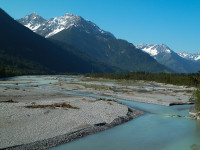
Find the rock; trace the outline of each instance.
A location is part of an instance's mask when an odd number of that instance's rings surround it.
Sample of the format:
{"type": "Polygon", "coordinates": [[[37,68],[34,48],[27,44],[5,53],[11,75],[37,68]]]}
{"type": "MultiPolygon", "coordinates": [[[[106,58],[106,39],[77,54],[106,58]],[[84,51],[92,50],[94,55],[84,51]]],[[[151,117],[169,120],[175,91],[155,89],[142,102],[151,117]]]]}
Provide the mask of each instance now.
{"type": "Polygon", "coordinates": [[[198,112],[195,108],[195,106],[194,106],[190,108],[189,113],[191,117],[197,120],[200,120],[200,112],[198,112]]]}
{"type": "Polygon", "coordinates": [[[102,122],[102,123],[95,124],[95,126],[102,126],[106,125],[106,122],[102,122]]]}
{"type": "Polygon", "coordinates": [[[191,102],[185,102],[187,103],[179,102],[172,102],[174,103],[170,103],[169,106],[178,105],[191,105],[195,103],[191,102]]]}
{"type": "Polygon", "coordinates": [[[169,115],[172,117],[177,117],[177,118],[181,117],[185,117],[186,116],[178,115],[169,115]]]}

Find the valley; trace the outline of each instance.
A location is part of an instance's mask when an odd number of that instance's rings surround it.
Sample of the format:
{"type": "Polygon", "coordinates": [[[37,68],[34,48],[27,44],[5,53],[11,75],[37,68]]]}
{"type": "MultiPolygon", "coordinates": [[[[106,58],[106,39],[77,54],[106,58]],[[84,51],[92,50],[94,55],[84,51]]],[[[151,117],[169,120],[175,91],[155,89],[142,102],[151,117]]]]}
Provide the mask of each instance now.
{"type": "Polygon", "coordinates": [[[42,150],[46,149],[55,150],[157,150],[200,150],[200,64],[199,41],[199,11],[200,3],[196,1],[158,1],[154,0],[142,1],[117,1],[69,0],[65,1],[47,0],[22,0],[18,1],[8,0],[0,0],[0,108],[0,149],[7,150],[42,150]]]}

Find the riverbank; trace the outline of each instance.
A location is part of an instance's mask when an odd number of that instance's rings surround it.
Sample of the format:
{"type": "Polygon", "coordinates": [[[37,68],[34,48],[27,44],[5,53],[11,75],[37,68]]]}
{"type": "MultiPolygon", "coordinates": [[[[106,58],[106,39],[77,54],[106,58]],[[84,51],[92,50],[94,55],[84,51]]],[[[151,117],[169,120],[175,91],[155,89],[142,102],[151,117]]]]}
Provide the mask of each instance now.
{"type": "Polygon", "coordinates": [[[65,143],[84,136],[102,131],[120,124],[143,114],[143,112],[128,107],[112,99],[118,98],[133,101],[163,105],[169,105],[174,103],[179,104],[189,103],[188,100],[192,94],[192,89],[187,87],[168,85],[152,82],[147,82],[137,81],[131,82],[107,80],[95,80],[81,76],[22,76],[20,77],[15,77],[5,81],[0,81],[0,92],[2,93],[0,97],[0,117],[1,121],[0,126],[1,139],[0,148],[21,149],[43,149],[65,143]],[[111,97],[109,101],[103,98],[105,97],[111,97]],[[101,95],[97,98],[91,96],[94,95],[101,95]]]}
{"type": "Polygon", "coordinates": [[[184,86],[179,86],[173,85],[154,82],[137,81],[117,80],[100,79],[87,77],[82,77],[80,76],[78,81],[70,81],[60,80],[58,86],[54,86],[55,90],[57,88],[59,89],[61,85],[63,89],[67,90],[71,90],[79,92],[85,92],[90,93],[112,97],[122,99],[147,103],[149,103],[168,106],[176,105],[193,104],[193,102],[189,100],[193,97],[193,91],[197,88],[184,86]]]}
{"type": "MultiPolygon", "coordinates": [[[[0,86],[0,93],[2,93],[0,97],[0,131],[1,137],[0,144],[0,148],[17,149],[44,149],[71,141],[84,136],[102,131],[120,124],[143,114],[143,112],[130,108],[113,100],[108,100],[97,98],[99,99],[87,97],[69,95],[50,90],[49,87],[58,85],[59,83],[57,78],[41,77],[21,77],[9,79],[8,81],[1,81],[0,86]]],[[[61,86],[60,90],[63,90],[61,86]]]]}
{"type": "Polygon", "coordinates": [[[105,122],[92,125],[92,126],[84,128],[82,128],[79,130],[72,132],[67,133],[63,135],[60,135],[55,137],[42,140],[31,143],[20,145],[15,146],[6,148],[7,149],[11,149],[18,150],[25,149],[40,150],[49,148],[53,147],[70,142],[77,139],[81,138],[88,135],[97,133],[105,130],[116,126],[126,122],[139,116],[143,114],[143,112],[135,110],[136,109],[129,108],[127,113],[126,116],[122,116],[115,119],[110,123],[105,123],[105,122]]]}
{"type": "Polygon", "coordinates": [[[200,112],[197,111],[195,107],[196,106],[194,106],[190,108],[189,113],[191,117],[197,120],[200,120],[200,112]]]}

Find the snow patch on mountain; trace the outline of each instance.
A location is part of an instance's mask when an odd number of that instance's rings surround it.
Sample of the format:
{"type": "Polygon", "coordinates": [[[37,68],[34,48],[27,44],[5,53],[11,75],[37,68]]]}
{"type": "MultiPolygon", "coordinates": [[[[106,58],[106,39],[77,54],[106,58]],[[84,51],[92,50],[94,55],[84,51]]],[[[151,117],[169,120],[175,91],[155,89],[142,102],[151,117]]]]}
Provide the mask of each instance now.
{"type": "Polygon", "coordinates": [[[195,53],[181,52],[176,53],[183,58],[184,58],[188,60],[196,61],[200,61],[200,53],[195,53]]]}
{"type": "Polygon", "coordinates": [[[25,26],[34,31],[35,31],[42,25],[38,24],[37,24],[34,26],[30,23],[26,25],[25,26]]]}
{"type": "Polygon", "coordinates": [[[152,47],[147,47],[149,48],[143,48],[142,50],[148,53],[152,56],[154,56],[158,54],[158,51],[152,47]]]}
{"type": "Polygon", "coordinates": [[[196,57],[193,59],[197,61],[198,60],[200,60],[200,55],[196,57]]]}
{"type": "Polygon", "coordinates": [[[34,12],[35,13],[29,14],[31,15],[27,15],[23,18],[18,20],[18,22],[19,22],[28,28],[35,32],[36,32],[37,29],[45,22],[46,22],[46,20],[40,16],[38,15],[34,12]]]}
{"type": "Polygon", "coordinates": [[[172,51],[169,47],[164,44],[160,45],[148,44],[140,44],[135,47],[139,49],[140,49],[154,57],[161,53],[170,54],[172,51]]]}
{"type": "Polygon", "coordinates": [[[115,37],[109,32],[107,32],[101,29],[95,24],[92,22],[88,20],[86,20],[79,16],[68,13],[60,17],[50,18],[52,19],[46,20],[41,20],[44,19],[35,13],[30,14],[32,15],[28,15],[23,18],[18,20],[20,23],[37,33],[47,38],[48,38],[62,31],[62,30],[66,30],[70,28],[70,27],[74,27],[89,34],[93,34],[101,36],[110,36],[115,37]]]}
{"type": "Polygon", "coordinates": [[[54,30],[44,37],[46,37],[47,38],[54,35],[59,32],[65,29],[64,27],[60,27],[62,28],[58,28],[54,30]]]}

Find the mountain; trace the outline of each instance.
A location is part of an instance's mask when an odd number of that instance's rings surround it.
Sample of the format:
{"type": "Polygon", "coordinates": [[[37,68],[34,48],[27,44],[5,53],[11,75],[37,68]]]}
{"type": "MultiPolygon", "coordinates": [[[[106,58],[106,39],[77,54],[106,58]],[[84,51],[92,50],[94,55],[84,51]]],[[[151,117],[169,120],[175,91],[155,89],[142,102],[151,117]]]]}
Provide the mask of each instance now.
{"type": "Polygon", "coordinates": [[[200,71],[200,65],[196,63],[189,60],[187,60],[181,57],[176,53],[170,49],[167,45],[163,44],[162,45],[146,44],[140,44],[136,46],[136,47],[147,53],[155,59],[160,63],[168,67],[178,73],[196,73],[199,69],[200,71]]]}
{"type": "MultiPolygon", "coordinates": [[[[67,45],[66,44],[64,48],[55,43],[36,34],[16,21],[7,14],[1,8],[0,11],[0,45],[0,70],[12,74],[31,74],[64,73],[77,73],[100,72],[114,72],[115,70],[108,66],[98,62],[94,59],[85,54],[81,53],[75,49],[71,46],[67,45]]],[[[45,21],[39,17],[35,17],[41,21],[45,21]]],[[[33,29],[37,29],[34,26],[29,26],[33,29]]],[[[34,14],[30,18],[35,19],[34,14]]],[[[35,26],[39,22],[35,21],[35,26]]],[[[26,18],[30,19],[29,17],[26,18]]]]}
{"type": "Polygon", "coordinates": [[[18,20],[21,24],[23,24],[27,27],[35,32],[39,27],[47,21],[47,20],[38,15],[34,12],[35,13],[33,13],[30,15],[28,15],[23,18],[18,20]]]}
{"type": "Polygon", "coordinates": [[[140,44],[136,46],[137,48],[142,50],[149,54],[151,55],[149,56],[153,56],[156,60],[160,54],[164,55],[172,53],[172,50],[164,44],[160,45],[148,44],[140,44]]]}
{"type": "Polygon", "coordinates": [[[74,15],[70,13],[68,13],[60,17],[56,17],[48,20],[43,19],[43,18],[35,13],[30,14],[18,20],[18,22],[19,22],[30,29],[39,34],[47,38],[50,37],[63,30],[69,29],[70,27],[74,26],[78,28],[79,28],[79,30],[87,32],[89,35],[91,32],[98,35],[110,36],[114,37],[111,33],[101,30],[100,28],[90,21],[84,20],[82,17],[74,15]]]}
{"type": "Polygon", "coordinates": [[[183,58],[185,58],[185,59],[200,63],[200,53],[195,53],[181,52],[176,53],[183,58]]]}
{"type": "MultiPolygon", "coordinates": [[[[171,70],[164,66],[160,64],[155,60],[147,54],[143,52],[138,49],[132,44],[124,40],[116,39],[114,35],[109,32],[105,31],[101,29],[95,24],[90,21],[83,19],[82,17],[71,14],[68,13],[60,17],[56,17],[40,23],[40,27],[33,31],[38,34],[49,39],[53,39],[67,44],[71,45],[76,48],[80,51],[85,53],[94,58],[109,65],[115,66],[128,71],[134,71],[157,72],[170,72],[171,70]]],[[[26,22],[27,15],[23,18],[17,21],[25,26],[29,26],[27,25],[34,21],[31,21],[26,22]]],[[[32,27],[31,29],[36,27],[32,27]]]]}

